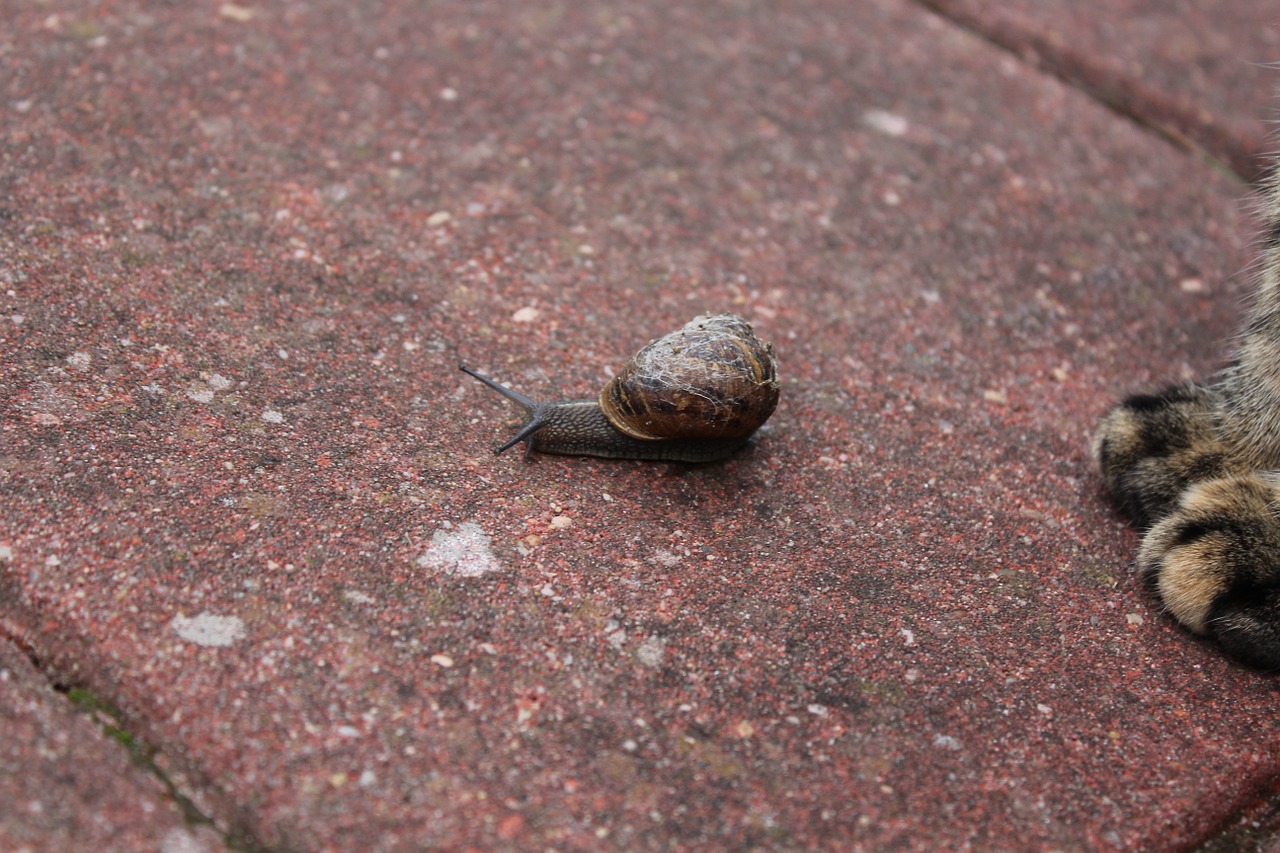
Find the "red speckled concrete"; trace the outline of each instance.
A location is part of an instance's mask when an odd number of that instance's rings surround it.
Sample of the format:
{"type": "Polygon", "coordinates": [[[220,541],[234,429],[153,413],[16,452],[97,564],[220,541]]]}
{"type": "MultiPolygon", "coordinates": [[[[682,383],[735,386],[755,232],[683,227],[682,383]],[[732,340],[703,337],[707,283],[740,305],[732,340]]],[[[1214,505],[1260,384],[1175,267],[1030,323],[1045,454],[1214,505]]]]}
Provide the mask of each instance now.
{"type": "MultiPolygon", "coordinates": [[[[6,5],[0,49],[0,625],[50,681],[107,697],[185,796],[241,846],[266,850],[1177,849],[1204,843],[1274,846],[1278,681],[1243,669],[1169,621],[1129,571],[1137,538],[1101,499],[1085,450],[1094,419],[1121,392],[1212,369],[1246,292],[1251,223],[1245,184],[955,22],[907,2],[682,3],[320,3],[6,5]],[[693,467],[490,454],[515,421],[511,406],[455,370],[463,360],[533,395],[587,396],[639,345],[705,309],[736,309],[777,345],[785,383],[780,409],[753,447],[721,465],[693,467]]],[[[0,839],[76,832],[0,810],[0,839]]],[[[1261,3],[1220,3],[1232,31],[1262,30],[1261,3]]],[[[158,819],[118,809],[119,837],[156,837],[158,819]]],[[[52,710],[65,735],[106,751],[95,729],[52,710]]],[[[46,759],[22,722],[8,712],[0,733],[46,759]]],[[[1231,95],[1264,111],[1268,92],[1231,95]]]]}

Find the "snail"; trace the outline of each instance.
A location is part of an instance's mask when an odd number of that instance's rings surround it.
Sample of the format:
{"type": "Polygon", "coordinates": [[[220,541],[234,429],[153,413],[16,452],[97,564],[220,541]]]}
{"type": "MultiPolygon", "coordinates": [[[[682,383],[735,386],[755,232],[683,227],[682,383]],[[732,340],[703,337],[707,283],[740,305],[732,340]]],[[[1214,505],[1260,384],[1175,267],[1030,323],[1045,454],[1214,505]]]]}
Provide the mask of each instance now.
{"type": "Polygon", "coordinates": [[[552,454],[663,461],[704,462],[722,459],[739,450],[775,410],[780,391],[772,345],[759,339],[747,320],[731,313],[697,316],[685,326],[644,346],[602,390],[598,399],[540,403],[462,365],[460,369],[526,409],[529,418],[512,439],[493,451],[499,454],[521,441],[526,441],[526,457],[534,450],[552,454]]]}

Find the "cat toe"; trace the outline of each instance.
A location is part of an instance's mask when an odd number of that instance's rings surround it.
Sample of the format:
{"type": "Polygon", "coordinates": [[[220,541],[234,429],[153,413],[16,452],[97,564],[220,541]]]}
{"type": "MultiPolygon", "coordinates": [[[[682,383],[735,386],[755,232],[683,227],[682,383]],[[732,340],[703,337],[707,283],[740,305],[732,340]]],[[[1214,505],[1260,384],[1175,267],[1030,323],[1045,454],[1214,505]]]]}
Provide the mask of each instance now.
{"type": "Polygon", "coordinates": [[[1184,489],[1194,481],[1223,475],[1227,470],[1227,455],[1217,436],[1214,418],[1214,402],[1210,391],[1200,386],[1176,386],[1157,394],[1132,396],[1113,408],[1102,418],[1093,440],[1093,454],[1102,474],[1104,485],[1122,511],[1142,529],[1146,529],[1172,511],[1184,489]]]}
{"type": "Polygon", "coordinates": [[[1250,474],[1202,481],[1187,488],[1174,510],[1151,528],[1145,536],[1137,559],[1140,572],[1153,583],[1169,612],[1192,632],[1215,635],[1229,652],[1248,663],[1265,668],[1280,668],[1280,520],[1274,508],[1280,496],[1264,476],[1250,474]]]}

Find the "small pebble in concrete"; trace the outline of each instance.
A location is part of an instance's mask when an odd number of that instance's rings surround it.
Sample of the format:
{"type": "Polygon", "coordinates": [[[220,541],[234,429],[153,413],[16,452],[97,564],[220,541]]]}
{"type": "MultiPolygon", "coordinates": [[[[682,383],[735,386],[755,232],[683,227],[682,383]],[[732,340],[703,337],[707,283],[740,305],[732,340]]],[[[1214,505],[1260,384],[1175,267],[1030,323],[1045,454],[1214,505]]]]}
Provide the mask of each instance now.
{"type": "Polygon", "coordinates": [[[171,627],[183,640],[207,647],[228,647],[245,636],[244,622],[236,616],[220,616],[203,611],[192,619],[179,614],[171,622],[171,627]]]}
{"type": "Polygon", "coordinates": [[[889,136],[898,137],[905,135],[909,127],[908,120],[904,117],[885,110],[873,109],[864,113],[863,119],[866,124],[876,130],[889,136]]]}
{"type": "Polygon", "coordinates": [[[256,13],[253,9],[233,3],[224,3],[219,8],[219,15],[224,18],[230,20],[240,23],[244,23],[252,20],[256,13]]]}

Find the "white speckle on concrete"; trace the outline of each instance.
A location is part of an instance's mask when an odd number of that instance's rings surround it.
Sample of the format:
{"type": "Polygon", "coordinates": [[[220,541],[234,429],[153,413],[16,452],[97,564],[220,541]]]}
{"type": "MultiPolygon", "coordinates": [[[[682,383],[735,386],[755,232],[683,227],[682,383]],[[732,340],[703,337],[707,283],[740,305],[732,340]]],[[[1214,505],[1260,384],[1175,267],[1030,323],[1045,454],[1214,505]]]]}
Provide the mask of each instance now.
{"type": "Polygon", "coordinates": [[[66,357],[66,361],[69,367],[75,370],[82,372],[88,370],[91,364],[92,358],[90,353],[82,351],[77,351],[66,357]]]}
{"type": "Polygon", "coordinates": [[[643,640],[636,648],[635,653],[636,658],[641,664],[653,668],[658,668],[662,663],[665,652],[665,640],[655,635],[651,635],[643,640]]]}
{"type": "Polygon", "coordinates": [[[269,423],[280,424],[284,422],[284,417],[282,413],[276,410],[270,409],[262,411],[261,418],[262,420],[269,423]]]}
{"type": "Polygon", "coordinates": [[[216,393],[228,391],[234,385],[231,380],[219,374],[202,374],[200,379],[190,383],[186,392],[187,397],[199,403],[208,403],[212,401],[216,393]]]}
{"type": "Polygon", "coordinates": [[[512,316],[513,322],[526,323],[533,322],[538,318],[540,313],[537,308],[530,306],[519,308],[512,316]]]}
{"type": "Polygon", "coordinates": [[[0,561],[8,562],[13,560],[13,551],[11,545],[0,545],[0,561]]]}
{"type": "Polygon", "coordinates": [[[221,616],[203,612],[193,618],[177,615],[171,622],[171,627],[183,640],[207,647],[228,647],[245,636],[244,622],[236,616],[221,616]]]}
{"type": "Polygon", "coordinates": [[[474,578],[502,568],[492,551],[491,541],[479,524],[472,522],[463,522],[453,529],[436,531],[427,550],[416,560],[419,566],[452,575],[474,578]]]}
{"type": "Polygon", "coordinates": [[[209,386],[215,391],[222,392],[231,389],[234,383],[231,379],[216,373],[212,373],[204,377],[209,386]]]}
{"type": "Polygon", "coordinates": [[[933,745],[938,748],[953,751],[960,751],[963,747],[961,741],[951,735],[937,734],[933,740],[933,745]]]}
{"type": "Polygon", "coordinates": [[[427,227],[439,227],[451,221],[452,215],[447,211],[437,211],[429,216],[426,221],[427,227]]]}
{"type": "Polygon", "coordinates": [[[668,568],[672,568],[679,565],[683,559],[677,554],[667,549],[659,548],[654,550],[650,559],[658,565],[668,568]]]}
{"type": "Polygon", "coordinates": [[[909,121],[905,117],[883,110],[873,109],[863,113],[863,121],[872,128],[888,136],[901,137],[907,133],[909,126],[909,121]]]}
{"type": "Polygon", "coordinates": [[[626,643],[626,633],[617,622],[609,619],[606,623],[604,635],[607,643],[617,651],[621,652],[626,643]]]}
{"type": "Polygon", "coordinates": [[[213,848],[209,842],[209,838],[203,833],[198,834],[185,828],[176,827],[167,831],[160,841],[159,853],[209,853],[213,848]]]}

